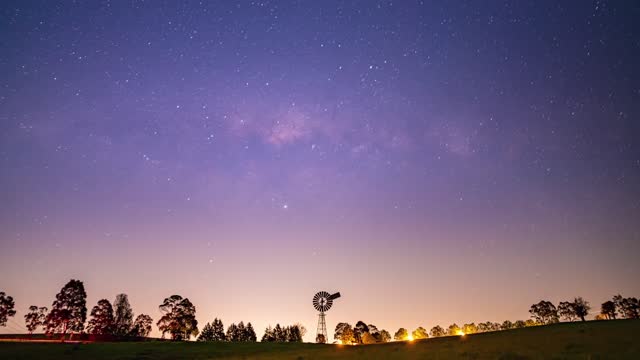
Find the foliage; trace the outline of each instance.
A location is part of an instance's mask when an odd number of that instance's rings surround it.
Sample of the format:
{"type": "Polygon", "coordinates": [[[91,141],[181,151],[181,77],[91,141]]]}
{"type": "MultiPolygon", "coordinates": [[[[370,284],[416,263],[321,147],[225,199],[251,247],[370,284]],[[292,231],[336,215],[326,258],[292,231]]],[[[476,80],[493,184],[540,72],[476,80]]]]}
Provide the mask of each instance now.
{"type": "Polygon", "coordinates": [[[621,318],[632,319],[636,319],[640,318],[640,303],[637,298],[624,298],[620,295],[616,295],[613,299],[616,309],[621,318]]]}
{"type": "Polygon", "coordinates": [[[15,316],[16,312],[14,309],[15,303],[12,297],[5,294],[5,292],[0,292],[0,326],[6,326],[9,317],[15,316]]]}
{"type": "Polygon", "coordinates": [[[581,297],[576,297],[578,298],[574,298],[572,305],[574,312],[574,314],[578,317],[583,321],[585,321],[585,318],[588,314],[591,308],[588,302],[581,297]]]}
{"type": "Polygon", "coordinates": [[[564,302],[560,302],[557,308],[559,317],[565,320],[569,321],[573,321],[577,319],[577,315],[574,308],[573,304],[569,302],[563,301],[564,302]]]}
{"type": "Polygon", "coordinates": [[[126,294],[118,294],[113,304],[115,316],[114,319],[114,329],[113,334],[119,336],[126,336],[130,334],[133,326],[133,321],[134,315],[126,294]]]}
{"type": "Polygon", "coordinates": [[[198,334],[197,321],[195,317],[196,309],[194,305],[190,302],[188,298],[183,298],[178,295],[173,295],[163,301],[159,308],[164,314],[157,323],[157,325],[163,336],[168,332],[173,340],[189,340],[192,335],[196,336],[198,334]]]}
{"type": "Polygon", "coordinates": [[[98,301],[97,305],[92,308],[91,315],[92,319],[89,321],[87,329],[89,333],[97,335],[109,335],[113,334],[114,328],[114,315],[112,306],[110,302],[106,298],[98,301]]]}
{"type": "Polygon", "coordinates": [[[458,335],[461,330],[459,326],[458,325],[454,323],[448,327],[447,334],[451,336],[456,335],[458,335]]]}
{"type": "Polygon", "coordinates": [[[616,306],[614,302],[612,301],[607,301],[601,304],[601,314],[603,315],[608,319],[616,319],[616,306]]]}
{"type": "Polygon", "coordinates": [[[143,314],[139,314],[136,318],[131,329],[130,336],[139,337],[148,337],[152,329],[153,320],[149,315],[143,314]]]}
{"type": "MultiPolygon", "coordinates": [[[[251,322],[248,322],[246,327],[245,330],[245,335],[244,337],[245,341],[252,342],[256,342],[257,340],[257,336],[251,322]]],[[[296,326],[296,328],[298,332],[299,335],[300,333],[300,329],[296,326]]],[[[299,338],[300,343],[302,341],[302,337],[300,334],[299,338]]]]}
{"type": "Polygon", "coordinates": [[[262,339],[261,337],[261,342],[275,342],[275,337],[274,330],[270,325],[265,329],[262,339]]]}
{"type": "MultiPolygon", "coordinates": [[[[474,324],[476,323],[471,323],[469,324],[464,324],[461,330],[465,334],[473,334],[478,332],[478,327],[474,324]]],[[[490,325],[487,326],[488,329],[491,329],[491,322],[490,325]]]]}
{"type": "MultiPolygon", "coordinates": [[[[277,323],[275,328],[267,327],[261,340],[261,342],[303,342],[302,331],[302,327],[298,324],[282,327],[277,323]]],[[[255,338],[255,334],[254,332],[253,338],[255,338]]],[[[254,327],[251,327],[252,332],[254,327]]],[[[247,327],[248,329],[250,322],[247,327]]]]}
{"type": "Polygon", "coordinates": [[[213,341],[214,334],[212,325],[210,323],[206,323],[205,325],[200,332],[197,341],[213,341]]]}
{"type": "Polygon", "coordinates": [[[555,306],[549,301],[545,301],[543,300],[538,303],[532,305],[529,311],[536,322],[543,324],[557,323],[559,320],[558,316],[558,312],[555,306]]]}
{"type": "Polygon", "coordinates": [[[38,308],[39,307],[33,305],[29,307],[29,312],[24,315],[25,320],[25,324],[29,334],[33,334],[33,333],[38,327],[46,325],[45,324],[48,309],[46,307],[42,307],[38,308]]]}
{"type": "Polygon", "coordinates": [[[337,323],[334,333],[334,338],[338,340],[343,344],[351,344],[355,341],[353,329],[350,324],[346,323],[337,323]]]}
{"type": "Polygon", "coordinates": [[[379,336],[380,340],[378,341],[385,343],[390,341],[391,339],[391,335],[388,331],[383,329],[383,330],[380,331],[380,335],[379,336]]]}
{"type": "Polygon", "coordinates": [[[375,344],[377,341],[377,339],[371,334],[372,333],[366,332],[362,334],[361,337],[362,344],[375,344]]]}
{"type": "Polygon", "coordinates": [[[53,302],[51,311],[48,314],[46,320],[46,331],[48,334],[59,333],[63,335],[69,331],[72,333],[78,333],[84,331],[84,324],[87,318],[86,297],[86,293],[82,281],[72,279],[66,284],[56,296],[56,300],[53,302]]]}
{"type": "Polygon", "coordinates": [[[505,320],[501,325],[501,330],[508,330],[514,328],[514,324],[509,320],[505,320]]]}
{"type": "Polygon", "coordinates": [[[427,330],[422,327],[419,327],[413,331],[412,334],[413,339],[417,340],[418,339],[425,339],[429,337],[427,330]]]}
{"type": "Polygon", "coordinates": [[[514,322],[513,327],[514,328],[522,328],[526,327],[526,322],[522,320],[518,320],[514,322]]]}
{"type": "Polygon", "coordinates": [[[224,341],[226,340],[226,336],[224,330],[224,326],[221,320],[217,318],[215,318],[212,324],[213,334],[213,341],[224,341]]]}
{"type": "Polygon", "coordinates": [[[438,337],[445,336],[446,334],[446,332],[441,326],[437,325],[430,330],[430,336],[433,337],[438,337]]]}
{"type": "Polygon", "coordinates": [[[239,334],[237,325],[233,322],[228,328],[226,334],[226,341],[231,342],[236,342],[240,341],[240,334],[239,334]]]}
{"type": "Polygon", "coordinates": [[[398,341],[403,341],[408,339],[408,331],[404,328],[399,328],[394,335],[394,339],[398,341]]]}
{"type": "Polygon", "coordinates": [[[355,343],[359,344],[363,344],[362,337],[365,333],[369,333],[369,329],[367,325],[362,321],[358,321],[354,327],[353,329],[354,335],[354,339],[355,343]]]}

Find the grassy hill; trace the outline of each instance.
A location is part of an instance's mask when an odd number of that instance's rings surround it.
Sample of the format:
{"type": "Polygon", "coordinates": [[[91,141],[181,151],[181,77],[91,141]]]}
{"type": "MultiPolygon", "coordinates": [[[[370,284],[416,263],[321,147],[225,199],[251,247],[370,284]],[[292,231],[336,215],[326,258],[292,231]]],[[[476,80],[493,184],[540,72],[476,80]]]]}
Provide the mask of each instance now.
{"type": "Polygon", "coordinates": [[[478,334],[461,337],[444,337],[411,342],[397,342],[385,344],[362,346],[350,346],[302,344],[246,343],[190,343],[165,342],[68,344],[0,342],[0,359],[141,359],[270,359],[474,359],[640,359],[640,320],[619,320],[615,321],[595,321],[583,323],[566,323],[498,332],[478,334]]]}

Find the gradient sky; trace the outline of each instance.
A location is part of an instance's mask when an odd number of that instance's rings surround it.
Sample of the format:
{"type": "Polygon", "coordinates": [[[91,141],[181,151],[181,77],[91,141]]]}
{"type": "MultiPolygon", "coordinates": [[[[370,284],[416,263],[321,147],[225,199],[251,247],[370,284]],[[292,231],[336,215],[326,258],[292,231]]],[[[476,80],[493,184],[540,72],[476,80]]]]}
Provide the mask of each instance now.
{"type": "Polygon", "coordinates": [[[89,310],[101,297],[112,301],[120,291],[128,294],[135,312],[159,318],[158,304],[174,293],[192,299],[201,326],[219,316],[225,322],[252,321],[260,337],[266,325],[303,323],[309,331],[306,340],[313,341],[318,317],[310,301],[317,290],[343,293],[326,316],[331,340],[336,322],[363,320],[390,331],[455,323],[527,319],[529,305],[544,298],[555,302],[581,295],[595,307],[615,294],[640,297],[640,68],[640,5],[633,1],[237,1],[61,1],[1,1],[0,18],[0,289],[15,298],[18,315],[1,332],[24,331],[23,316],[29,305],[50,306],[56,293],[71,277],[85,281],[89,310]]]}

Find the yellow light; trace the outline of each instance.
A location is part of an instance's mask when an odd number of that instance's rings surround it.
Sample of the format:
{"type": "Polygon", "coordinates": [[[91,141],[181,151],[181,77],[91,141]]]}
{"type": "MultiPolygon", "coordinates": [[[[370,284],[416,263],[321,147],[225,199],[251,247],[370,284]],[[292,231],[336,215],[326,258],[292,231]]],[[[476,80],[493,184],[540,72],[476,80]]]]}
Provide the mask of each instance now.
{"type": "Polygon", "coordinates": [[[413,341],[414,339],[412,334],[409,334],[407,340],[409,341],[413,341]]]}
{"type": "Polygon", "coordinates": [[[458,330],[456,334],[460,336],[465,336],[465,334],[462,330],[458,330]]]}

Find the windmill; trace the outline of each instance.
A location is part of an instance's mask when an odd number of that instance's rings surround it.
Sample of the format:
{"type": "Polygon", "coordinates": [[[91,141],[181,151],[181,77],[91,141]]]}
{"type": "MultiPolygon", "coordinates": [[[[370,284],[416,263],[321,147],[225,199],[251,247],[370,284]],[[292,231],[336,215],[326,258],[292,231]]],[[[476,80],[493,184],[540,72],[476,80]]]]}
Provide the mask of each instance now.
{"type": "Polygon", "coordinates": [[[329,310],[333,304],[333,300],[338,298],[342,295],[338,292],[332,295],[325,291],[320,291],[314,295],[313,300],[313,305],[315,309],[319,311],[319,319],[318,323],[317,332],[316,343],[327,343],[327,334],[325,316],[325,312],[329,310]]]}

